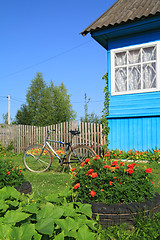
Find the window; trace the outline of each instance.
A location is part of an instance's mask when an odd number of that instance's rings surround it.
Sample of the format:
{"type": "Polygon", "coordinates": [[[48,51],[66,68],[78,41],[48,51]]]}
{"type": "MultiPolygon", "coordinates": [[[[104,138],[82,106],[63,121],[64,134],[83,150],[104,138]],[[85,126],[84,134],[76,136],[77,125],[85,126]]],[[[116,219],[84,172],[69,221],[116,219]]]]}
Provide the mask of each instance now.
{"type": "Polygon", "coordinates": [[[124,48],[113,50],[111,50],[111,94],[114,95],[126,94],[142,92],[158,91],[160,90],[158,78],[159,80],[159,74],[160,66],[157,67],[158,63],[160,64],[159,56],[160,54],[159,42],[153,42],[155,43],[145,44],[141,45],[132,47],[124,48]]]}

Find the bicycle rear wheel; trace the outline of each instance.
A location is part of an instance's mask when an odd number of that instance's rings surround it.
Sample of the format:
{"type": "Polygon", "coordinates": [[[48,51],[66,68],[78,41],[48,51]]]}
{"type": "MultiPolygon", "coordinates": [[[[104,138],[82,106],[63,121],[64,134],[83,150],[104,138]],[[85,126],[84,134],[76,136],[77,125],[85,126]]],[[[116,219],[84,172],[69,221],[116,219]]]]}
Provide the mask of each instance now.
{"type": "Polygon", "coordinates": [[[45,146],[43,150],[43,146],[39,144],[35,144],[28,147],[25,151],[23,155],[23,161],[25,166],[28,170],[32,172],[36,172],[38,173],[43,172],[49,169],[51,165],[52,161],[52,155],[48,149],[45,146]]]}
{"type": "Polygon", "coordinates": [[[93,149],[86,145],[78,145],[74,147],[73,147],[71,151],[68,154],[67,158],[68,164],[70,169],[75,168],[80,165],[83,161],[85,161],[86,158],[91,158],[95,156],[96,154],[96,153],[93,149]]]}

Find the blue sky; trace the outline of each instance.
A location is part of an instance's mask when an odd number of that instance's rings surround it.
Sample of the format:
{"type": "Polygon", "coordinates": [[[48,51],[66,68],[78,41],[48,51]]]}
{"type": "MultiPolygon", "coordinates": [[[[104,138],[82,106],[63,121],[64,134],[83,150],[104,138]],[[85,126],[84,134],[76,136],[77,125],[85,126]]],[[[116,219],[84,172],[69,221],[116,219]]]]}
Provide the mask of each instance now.
{"type": "Polygon", "coordinates": [[[105,49],[92,39],[90,33],[84,38],[80,33],[109,8],[116,0],[60,0],[56,1],[52,0],[29,0],[25,1],[19,0],[0,0],[0,31],[1,35],[0,42],[0,60],[1,64],[0,69],[0,123],[3,122],[2,114],[8,113],[8,100],[7,96],[11,95],[11,118],[14,119],[15,115],[21,104],[26,103],[26,96],[27,90],[31,83],[31,80],[35,78],[37,72],[41,72],[45,82],[49,84],[52,79],[55,85],[63,83],[71,96],[71,101],[73,108],[77,114],[77,120],[84,115],[84,94],[86,93],[91,100],[88,105],[88,113],[94,113],[100,116],[103,108],[104,98],[103,90],[106,83],[102,79],[103,75],[107,72],[107,53],[105,49]]]}

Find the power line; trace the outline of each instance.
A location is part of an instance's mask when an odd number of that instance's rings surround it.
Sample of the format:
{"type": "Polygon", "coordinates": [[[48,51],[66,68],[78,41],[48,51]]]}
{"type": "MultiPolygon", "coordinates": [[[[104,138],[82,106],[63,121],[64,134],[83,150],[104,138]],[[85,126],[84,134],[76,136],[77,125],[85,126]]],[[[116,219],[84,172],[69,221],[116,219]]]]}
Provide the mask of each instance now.
{"type": "Polygon", "coordinates": [[[17,74],[25,71],[32,68],[45,63],[54,59],[61,56],[66,54],[72,51],[85,45],[94,40],[92,40],[92,39],[84,43],[78,45],[74,47],[60,53],[56,55],[42,61],[29,66],[15,72],[11,73],[7,75],[5,75],[1,77],[0,78],[1,79],[7,78],[17,74]]]}

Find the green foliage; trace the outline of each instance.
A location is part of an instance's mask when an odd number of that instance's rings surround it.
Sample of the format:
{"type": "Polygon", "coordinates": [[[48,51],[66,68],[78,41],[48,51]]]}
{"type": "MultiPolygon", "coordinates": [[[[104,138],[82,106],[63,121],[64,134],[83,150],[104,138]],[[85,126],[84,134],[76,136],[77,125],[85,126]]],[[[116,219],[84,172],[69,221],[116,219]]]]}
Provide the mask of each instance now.
{"type": "Polygon", "coordinates": [[[43,126],[60,123],[61,122],[73,120],[75,117],[75,113],[72,109],[72,106],[70,102],[70,95],[67,94],[67,90],[64,85],[63,83],[58,86],[54,86],[53,82],[52,82],[48,85],[44,82],[43,77],[41,73],[37,73],[36,77],[31,82],[31,84],[26,95],[26,101],[27,103],[22,105],[20,109],[19,111],[18,109],[15,119],[15,123],[18,124],[22,124],[39,126],[43,126]]]}
{"type": "Polygon", "coordinates": [[[13,142],[11,141],[6,148],[5,148],[1,142],[0,143],[0,155],[6,155],[8,153],[12,153],[13,148],[14,150],[13,142]]]}
{"type": "Polygon", "coordinates": [[[13,162],[5,160],[0,159],[0,188],[3,188],[5,186],[17,186],[21,184],[25,181],[24,176],[20,168],[15,166],[15,164],[13,162]]]}
{"type": "Polygon", "coordinates": [[[141,168],[135,163],[130,164],[122,162],[112,161],[108,161],[104,158],[97,157],[93,159],[86,159],[84,163],[81,164],[81,168],[75,175],[73,179],[73,186],[75,197],[77,201],[97,202],[101,202],[109,204],[120,203],[125,203],[140,202],[145,200],[143,199],[152,199],[155,193],[152,180],[151,168],[141,168]]]}
{"type": "Polygon", "coordinates": [[[96,222],[91,219],[92,213],[90,205],[86,205],[79,203],[71,203],[67,202],[66,198],[70,193],[66,194],[68,190],[63,193],[55,195],[55,194],[46,197],[46,200],[36,202],[30,198],[32,197],[22,195],[13,188],[9,187],[6,187],[0,190],[0,239],[19,239],[23,240],[40,239],[72,239],[81,240],[90,238],[95,239],[96,228],[94,226],[96,222]]]}
{"type": "Polygon", "coordinates": [[[105,98],[104,103],[104,108],[102,112],[103,113],[101,119],[101,120],[103,127],[103,132],[106,138],[106,141],[107,143],[105,147],[107,148],[107,147],[109,143],[108,139],[109,129],[107,117],[109,114],[109,97],[108,82],[108,74],[106,73],[102,78],[104,81],[105,79],[106,85],[104,89],[105,98]]]}

